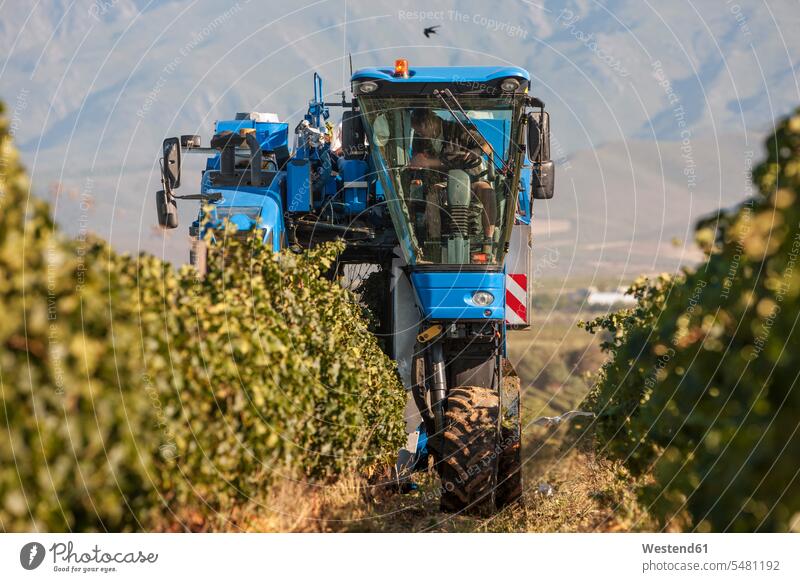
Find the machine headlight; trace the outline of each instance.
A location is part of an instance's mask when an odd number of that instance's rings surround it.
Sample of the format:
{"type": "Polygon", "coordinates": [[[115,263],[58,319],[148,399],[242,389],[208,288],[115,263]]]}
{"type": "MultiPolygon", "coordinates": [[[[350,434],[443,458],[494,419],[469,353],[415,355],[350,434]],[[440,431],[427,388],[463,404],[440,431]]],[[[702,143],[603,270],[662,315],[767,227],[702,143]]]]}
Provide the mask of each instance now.
{"type": "Polygon", "coordinates": [[[359,93],[366,94],[371,93],[378,89],[378,84],[373,81],[365,81],[358,83],[356,88],[359,93]]]}
{"type": "Polygon", "coordinates": [[[472,300],[475,305],[483,307],[491,305],[494,301],[494,297],[491,293],[484,291],[476,291],[472,296],[472,300]]]}
{"type": "Polygon", "coordinates": [[[520,82],[515,78],[511,77],[512,78],[507,78],[503,80],[500,86],[503,91],[508,92],[513,92],[517,90],[520,86],[520,82]]]}

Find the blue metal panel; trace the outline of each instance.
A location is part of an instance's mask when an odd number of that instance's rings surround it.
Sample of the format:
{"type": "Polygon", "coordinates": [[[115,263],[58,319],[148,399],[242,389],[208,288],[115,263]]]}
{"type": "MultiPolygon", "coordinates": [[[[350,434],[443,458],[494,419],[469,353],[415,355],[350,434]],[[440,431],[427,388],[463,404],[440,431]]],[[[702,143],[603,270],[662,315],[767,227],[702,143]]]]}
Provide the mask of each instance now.
{"type": "Polygon", "coordinates": [[[252,120],[222,120],[216,122],[216,132],[231,131],[235,133],[242,129],[256,129],[256,136],[264,151],[274,151],[288,147],[288,123],[257,122],[252,120]]]}
{"type": "MultiPolygon", "coordinates": [[[[277,123],[257,122],[250,120],[229,120],[225,121],[216,121],[215,132],[229,131],[237,132],[241,129],[256,128],[256,136],[259,141],[262,150],[268,152],[288,152],[288,124],[284,123],[277,123]]],[[[206,170],[220,170],[220,154],[218,153],[206,159],[206,170]]]]}
{"type": "Polygon", "coordinates": [[[408,78],[394,77],[394,67],[361,68],[352,75],[352,81],[363,79],[377,79],[400,83],[416,82],[449,83],[463,82],[472,83],[484,83],[506,77],[518,77],[530,81],[530,74],[525,70],[518,67],[410,67],[408,78]]]}
{"type": "Polygon", "coordinates": [[[308,159],[298,159],[294,158],[287,165],[287,210],[290,212],[306,212],[310,211],[311,205],[310,165],[308,159]]]}
{"type": "Polygon", "coordinates": [[[323,190],[326,200],[335,196],[338,190],[337,185],[336,177],[328,176],[324,183],[323,190]]]}
{"type": "Polygon", "coordinates": [[[213,156],[206,158],[206,170],[215,171],[213,170],[219,171],[220,167],[220,154],[218,153],[213,156]]]}
{"type": "Polygon", "coordinates": [[[261,146],[263,151],[275,151],[284,148],[288,148],[289,144],[289,131],[288,124],[284,123],[256,123],[256,131],[257,137],[261,146]]]}
{"type": "Polygon", "coordinates": [[[236,226],[239,231],[248,231],[252,229],[257,223],[254,219],[244,214],[232,214],[229,219],[230,222],[236,226]]]}
{"type": "Polygon", "coordinates": [[[345,206],[349,214],[357,214],[366,210],[367,200],[367,180],[366,176],[368,169],[368,163],[362,160],[352,160],[340,159],[339,164],[339,171],[344,184],[344,200],[345,206]]]}
{"type": "Polygon", "coordinates": [[[246,216],[241,214],[231,216],[230,220],[241,230],[248,230],[254,228],[264,231],[264,239],[272,241],[272,247],[275,252],[280,251],[280,246],[284,231],[281,189],[281,183],[286,178],[282,172],[277,174],[271,183],[266,187],[241,186],[236,188],[216,188],[211,186],[209,176],[205,175],[201,183],[201,191],[205,193],[214,192],[221,194],[222,198],[212,204],[216,207],[260,208],[260,214],[258,224],[246,216]]]}
{"type": "MultiPolygon", "coordinates": [[[[511,130],[511,125],[509,120],[501,119],[473,119],[472,121],[483,135],[490,143],[495,152],[501,157],[505,159],[506,155],[506,148],[509,141],[509,134],[511,130]]],[[[498,160],[497,166],[501,166],[498,160]]]]}
{"type": "Polygon", "coordinates": [[[447,271],[436,272],[426,270],[411,272],[412,284],[416,292],[424,317],[435,320],[455,320],[460,319],[483,320],[503,320],[505,309],[505,277],[503,272],[447,271]],[[472,295],[477,291],[488,291],[495,297],[494,302],[488,306],[477,306],[472,301],[472,295]]]}
{"type": "Polygon", "coordinates": [[[531,167],[528,165],[523,167],[520,173],[520,189],[518,202],[519,206],[518,220],[525,224],[530,224],[531,220],[531,204],[530,191],[531,167]]]}
{"type": "Polygon", "coordinates": [[[255,126],[255,121],[251,120],[218,120],[215,125],[215,132],[220,133],[224,131],[230,131],[237,133],[242,129],[253,129],[255,126]]]}

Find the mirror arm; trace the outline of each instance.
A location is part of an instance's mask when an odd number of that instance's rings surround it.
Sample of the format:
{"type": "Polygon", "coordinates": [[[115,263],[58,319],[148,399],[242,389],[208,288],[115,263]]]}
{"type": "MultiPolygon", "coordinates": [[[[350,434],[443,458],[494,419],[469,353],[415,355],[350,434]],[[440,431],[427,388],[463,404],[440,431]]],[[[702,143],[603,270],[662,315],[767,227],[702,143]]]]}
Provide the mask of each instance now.
{"type": "Polygon", "coordinates": [[[528,99],[528,104],[532,107],[538,108],[542,110],[545,108],[545,103],[540,99],[536,97],[530,96],[528,99]]]}
{"type": "Polygon", "coordinates": [[[174,198],[173,191],[169,181],[166,177],[165,172],[164,159],[162,156],[159,161],[161,172],[161,181],[163,189],[166,194],[168,198],[174,198]]]}
{"type": "Polygon", "coordinates": [[[216,201],[222,199],[222,194],[216,192],[214,193],[204,193],[184,195],[180,196],[174,195],[171,196],[176,199],[187,200],[202,200],[211,202],[216,201]]]}

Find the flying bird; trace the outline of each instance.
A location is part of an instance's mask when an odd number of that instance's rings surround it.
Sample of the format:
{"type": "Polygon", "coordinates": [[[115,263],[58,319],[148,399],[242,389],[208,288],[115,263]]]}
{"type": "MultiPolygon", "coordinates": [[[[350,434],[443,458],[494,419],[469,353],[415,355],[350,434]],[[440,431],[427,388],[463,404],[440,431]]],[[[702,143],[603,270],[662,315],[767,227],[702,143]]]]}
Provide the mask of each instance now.
{"type": "Polygon", "coordinates": [[[436,29],[440,27],[440,25],[435,25],[437,26],[433,26],[425,28],[423,32],[426,37],[426,38],[430,38],[431,33],[432,34],[436,34],[436,29]]]}
{"type": "Polygon", "coordinates": [[[547,427],[558,426],[564,422],[570,420],[575,417],[581,416],[594,417],[594,413],[576,410],[573,410],[565,413],[559,416],[549,417],[546,416],[540,417],[531,422],[530,424],[547,427]]]}

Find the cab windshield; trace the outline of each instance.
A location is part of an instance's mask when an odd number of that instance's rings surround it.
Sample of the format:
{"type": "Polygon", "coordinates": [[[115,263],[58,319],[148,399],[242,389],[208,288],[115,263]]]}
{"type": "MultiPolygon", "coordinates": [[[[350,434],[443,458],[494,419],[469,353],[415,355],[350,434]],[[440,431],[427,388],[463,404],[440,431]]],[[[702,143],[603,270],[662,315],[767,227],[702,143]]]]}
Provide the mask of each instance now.
{"type": "Polygon", "coordinates": [[[385,193],[391,216],[409,264],[471,264],[494,265],[501,263],[517,202],[516,173],[512,170],[518,162],[516,148],[520,102],[506,97],[458,97],[458,104],[432,96],[402,97],[362,96],[359,102],[368,131],[372,155],[385,193]]]}

